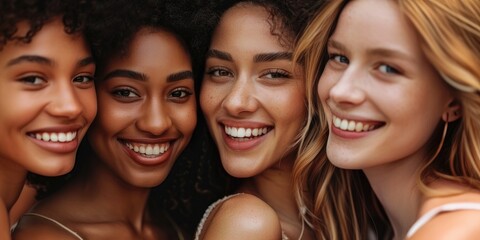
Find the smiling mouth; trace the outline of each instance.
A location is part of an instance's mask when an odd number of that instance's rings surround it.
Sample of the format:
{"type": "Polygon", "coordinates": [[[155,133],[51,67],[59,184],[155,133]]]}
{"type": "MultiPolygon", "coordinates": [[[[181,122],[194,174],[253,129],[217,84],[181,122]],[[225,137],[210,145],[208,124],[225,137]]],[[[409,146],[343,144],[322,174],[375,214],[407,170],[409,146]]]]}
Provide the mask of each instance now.
{"type": "Polygon", "coordinates": [[[224,130],[226,135],[234,139],[239,141],[244,140],[249,140],[258,137],[260,137],[266,134],[271,130],[267,127],[257,128],[248,128],[236,127],[224,126],[224,130]]]}
{"type": "Polygon", "coordinates": [[[346,119],[342,119],[336,116],[333,116],[333,126],[344,131],[355,132],[366,132],[374,130],[379,128],[384,125],[384,123],[378,122],[379,123],[371,122],[366,122],[351,120],[346,119]]]}
{"type": "Polygon", "coordinates": [[[130,149],[134,152],[144,157],[149,158],[155,158],[160,156],[164,154],[168,150],[170,146],[169,142],[165,143],[151,144],[140,143],[130,142],[123,140],[121,142],[130,149]]]}
{"type": "Polygon", "coordinates": [[[48,142],[58,142],[63,143],[70,142],[76,139],[77,133],[77,131],[74,131],[70,132],[53,132],[47,133],[49,132],[35,133],[29,133],[28,135],[31,137],[41,141],[48,142]]]}

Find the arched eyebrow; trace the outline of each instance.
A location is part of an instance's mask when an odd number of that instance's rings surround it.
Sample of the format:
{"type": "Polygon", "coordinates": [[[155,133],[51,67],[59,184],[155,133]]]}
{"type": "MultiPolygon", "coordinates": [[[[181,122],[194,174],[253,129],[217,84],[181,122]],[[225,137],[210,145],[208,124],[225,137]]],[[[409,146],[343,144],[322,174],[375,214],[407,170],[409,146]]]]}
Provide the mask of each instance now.
{"type": "Polygon", "coordinates": [[[167,78],[167,82],[171,82],[183,80],[188,79],[192,79],[193,81],[193,72],[191,71],[183,71],[175,73],[169,75],[167,78]]]}
{"type": "MultiPolygon", "coordinates": [[[[7,62],[7,67],[23,63],[23,62],[38,63],[38,64],[51,66],[55,65],[55,62],[48,58],[42,56],[36,55],[22,55],[7,62]]],[[[92,64],[94,64],[94,60],[93,57],[89,56],[87,57],[82,59],[77,62],[76,67],[83,67],[92,64]]]]}
{"type": "Polygon", "coordinates": [[[287,60],[291,61],[293,56],[292,52],[273,52],[271,53],[264,53],[258,54],[254,56],[254,61],[255,63],[264,62],[269,62],[279,60],[287,60]]]}
{"type": "Polygon", "coordinates": [[[116,69],[106,74],[103,80],[108,80],[112,78],[119,77],[123,77],[141,81],[147,81],[148,77],[145,74],[130,70],[124,69],[116,69]]]}
{"type": "Polygon", "coordinates": [[[209,49],[206,54],[206,58],[217,58],[221,60],[233,62],[233,58],[232,57],[229,53],[222,51],[214,49],[209,49]]]}

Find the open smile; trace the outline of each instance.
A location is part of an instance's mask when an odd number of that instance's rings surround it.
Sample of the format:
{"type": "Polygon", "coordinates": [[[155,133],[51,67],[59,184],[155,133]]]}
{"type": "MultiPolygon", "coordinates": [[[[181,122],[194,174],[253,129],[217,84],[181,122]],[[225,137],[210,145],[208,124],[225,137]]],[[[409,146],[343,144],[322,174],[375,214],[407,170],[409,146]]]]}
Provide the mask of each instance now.
{"type": "Polygon", "coordinates": [[[332,122],[334,127],[340,129],[344,131],[355,132],[366,132],[374,130],[379,128],[383,126],[385,123],[381,122],[363,121],[344,119],[342,119],[338,117],[333,115],[332,122]]]}

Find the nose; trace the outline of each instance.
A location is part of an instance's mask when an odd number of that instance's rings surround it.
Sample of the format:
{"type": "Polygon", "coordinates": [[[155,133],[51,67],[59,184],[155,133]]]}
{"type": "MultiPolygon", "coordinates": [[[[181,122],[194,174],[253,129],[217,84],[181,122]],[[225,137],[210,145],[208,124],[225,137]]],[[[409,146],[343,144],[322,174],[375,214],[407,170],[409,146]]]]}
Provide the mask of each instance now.
{"type": "Polygon", "coordinates": [[[136,126],[140,131],[148,133],[152,135],[156,135],[157,136],[161,135],[169,129],[172,125],[172,121],[169,113],[166,106],[162,106],[160,99],[152,98],[147,100],[144,105],[142,109],[142,113],[136,122],[136,126]]]}
{"type": "Polygon", "coordinates": [[[254,81],[250,80],[248,76],[239,76],[233,84],[230,90],[227,95],[224,99],[223,104],[224,109],[230,114],[234,116],[238,116],[254,112],[258,109],[258,103],[255,94],[256,94],[255,90],[254,81]]]}
{"type": "Polygon", "coordinates": [[[79,96],[79,91],[82,91],[84,89],[79,89],[74,86],[70,80],[66,81],[58,81],[57,86],[51,94],[52,100],[47,107],[47,111],[50,115],[63,118],[70,119],[74,119],[80,116],[84,110],[79,96]]]}
{"type": "Polygon", "coordinates": [[[365,99],[365,93],[363,88],[367,82],[362,80],[369,76],[364,76],[361,72],[354,69],[348,69],[339,77],[337,81],[334,81],[334,83],[330,89],[329,94],[330,98],[337,104],[352,105],[357,105],[362,103],[365,99]]]}

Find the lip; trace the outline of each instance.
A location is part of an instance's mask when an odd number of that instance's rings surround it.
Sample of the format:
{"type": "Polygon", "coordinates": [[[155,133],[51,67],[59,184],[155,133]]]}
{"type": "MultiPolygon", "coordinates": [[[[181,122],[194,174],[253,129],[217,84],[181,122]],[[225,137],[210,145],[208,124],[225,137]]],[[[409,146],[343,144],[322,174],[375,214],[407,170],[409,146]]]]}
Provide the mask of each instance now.
{"type": "Polygon", "coordinates": [[[121,144],[122,148],[131,159],[136,163],[143,166],[154,166],[163,164],[168,162],[173,151],[175,140],[169,140],[161,139],[163,140],[155,139],[122,139],[118,139],[119,144],[121,144]],[[126,146],[125,142],[130,142],[148,144],[162,144],[169,143],[170,145],[166,151],[162,154],[156,157],[148,157],[144,156],[140,153],[138,153],[126,146]]]}
{"type": "MultiPolygon", "coordinates": [[[[330,129],[333,134],[342,138],[349,139],[355,139],[364,137],[371,134],[371,133],[385,125],[385,123],[380,121],[368,120],[364,118],[356,116],[349,116],[331,111],[331,115],[329,121],[330,129]],[[335,126],[333,122],[335,118],[343,120],[352,121],[356,122],[357,124],[361,123],[365,125],[370,125],[369,130],[365,131],[352,131],[344,130],[340,128],[335,126]]],[[[360,130],[361,128],[363,126],[360,126],[360,130]]]]}
{"type": "Polygon", "coordinates": [[[228,148],[234,151],[246,151],[254,148],[263,142],[269,134],[273,128],[272,126],[257,122],[243,122],[237,121],[227,120],[219,123],[219,129],[222,133],[222,137],[227,148],[228,148]],[[260,136],[250,137],[235,138],[230,136],[226,134],[225,129],[226,126],[230,127],[239,128],[267,128],[268,132],[260,136]]]}
{"type": "Polygon", "coordinates": [[[79,134],[83,125],[77,124],[73,124],[71,125],[55,126],[40,128],[42,129],[37,129],[32,131],[28,131],[26,134],[29,139],[38,146],[45,150],[55,153],[62,154],[74,153],[77,149],[79,144],[79,134]],[[48,141],[44,141],[36,138],[35,135],[38,133],[66,133],[68,132],[76,132],[76,136],[74,137],[72,141],[64,142],[56,141],[58,142],[48,141]]]}

